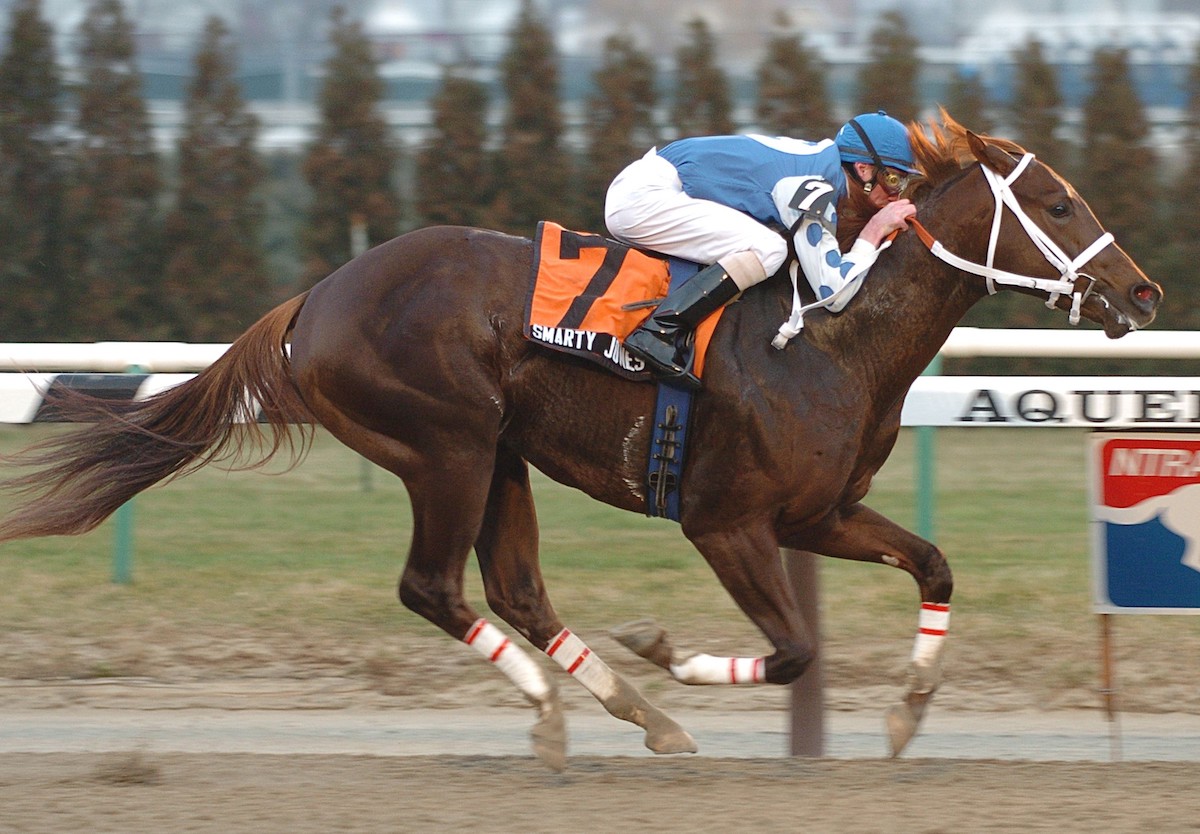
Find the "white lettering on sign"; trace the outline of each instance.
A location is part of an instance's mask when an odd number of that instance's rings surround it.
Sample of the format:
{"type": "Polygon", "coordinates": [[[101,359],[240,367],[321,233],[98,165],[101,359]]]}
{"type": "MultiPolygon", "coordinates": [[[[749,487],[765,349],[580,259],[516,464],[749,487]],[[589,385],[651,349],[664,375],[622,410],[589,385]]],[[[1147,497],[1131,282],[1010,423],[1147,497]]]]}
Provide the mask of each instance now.
{"type": "Polygon", "coordinates": [[[1195,478],[1200,475],[1200,450],[1193,451],[1182,449],[1154,448],[1118,448],[1113,451],[1107,474],[1114,476],[1142,476],[1188,478],[1195,478]]]}

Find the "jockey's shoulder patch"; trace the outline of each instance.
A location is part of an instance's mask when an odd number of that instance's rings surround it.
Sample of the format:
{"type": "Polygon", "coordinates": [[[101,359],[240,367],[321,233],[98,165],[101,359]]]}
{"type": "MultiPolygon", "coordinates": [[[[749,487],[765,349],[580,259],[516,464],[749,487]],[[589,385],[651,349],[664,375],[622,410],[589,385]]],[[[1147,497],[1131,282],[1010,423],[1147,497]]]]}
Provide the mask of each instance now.
{"type": "Polygon", "coordinates": [[[801,215],[813,218],[828,228],[836,224],[836,190],[833,184],[821,176],[811,176],[795,177],[797,187],[788,205],[801,215]]]}

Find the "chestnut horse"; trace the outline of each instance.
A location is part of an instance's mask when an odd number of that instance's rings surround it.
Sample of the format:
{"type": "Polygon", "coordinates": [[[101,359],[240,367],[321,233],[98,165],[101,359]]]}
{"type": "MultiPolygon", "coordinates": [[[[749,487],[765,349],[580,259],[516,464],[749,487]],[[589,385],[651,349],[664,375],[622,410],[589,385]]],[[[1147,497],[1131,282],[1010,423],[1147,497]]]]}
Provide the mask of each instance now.
{"type": "MultiPolygon", "coordinates": [[[[528,466],[620,509],[643,512],[655,390],[533,344],[521,335],[533,248],[530,240],[477,229],[440,227],[417,230],[367,252],[255,323],[217,362],[190,380],[141,402],[95,405],[100,422],[48,441],[20,459],[36,469],[7,482],[27,498],[0,526],[0,540],[89,531],[137,491],[220,459],[263,462],[282,449],[301,454],[313,423],[404,481],[411,500],[415,529],[398,592],[403,604],[492,660],[535,705],[534,750],[554,768],[565,764],[565,729],[556,686],[538,663],[464,599],[464,564],[475,549],[490,610],[589,689],[612,715],[644,727],[646,746],[659,753],[694,752],[693,738],[612,670],[560,621],[548,598],[538,564],[538,534],[528,466]]],[[[793,288],[784,274],[753,288],[727,310],[715,333],[692,416],[691,445],[681,484],[681,527],[733,599],[769,640],[774,653],[762,658],[722,658],[675,649],[662,629],[645,620],[615,632],[622,642],[684,683],[791,683],[815,653],[779,556],[781,547],[897,567],[916,579],[921,602],[908,691],[887,720],[895,754],[909,741],[938,682],[953,583],[943,552],[860,503],[896,441],[904,395],[961,318],[996,283],[1050,296],[1048,303],[1099,323],[1113,339],[1151,322],[1162,293],[1105,233],[1071,185],[1009,141],[975,136],[944,116],[944,124],[914,131],[915,152],[927,178],[915,198],[921,223],[941,240],[902,233],[880,257],[854,301],[840,314],[811,310],[805,327],[781,350],[771,340],[792,308],[793,288]]]]}

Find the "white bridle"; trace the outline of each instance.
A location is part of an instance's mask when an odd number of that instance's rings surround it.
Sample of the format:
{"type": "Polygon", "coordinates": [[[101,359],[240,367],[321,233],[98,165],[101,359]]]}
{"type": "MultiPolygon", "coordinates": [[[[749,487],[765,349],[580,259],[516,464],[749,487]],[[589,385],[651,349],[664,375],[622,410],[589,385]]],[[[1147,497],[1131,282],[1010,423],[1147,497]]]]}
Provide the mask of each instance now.
{"type": "MultiPolygon", "coordinates": [[[[1022,209],[1011,187],[1034,159],[1034,154],[1026,153],[1007,176],[1001,176],[983,164],[981,169],[995,198],[995,207],[991,227],[986,263],[980,264],[961,257],[949,251],[924,228],[915,217],[909,218],[910,224],[933,255],[953,267],[984,278],[990,295],[996,292],[996,284],[1033,289],[1048,293],[1047,307],[1054,308],[1061,295],[1068,294],[1073,298],[1068,319],[1073,326],[1079,324],[1081,306],[1093,290],[1095,278],[1078,270],[1114,241],[1113,234],[1106,232],[1072,260],[1022,209]],[[1005,205],[1016,216],[1026,233],[1048,261],[1060,274],[1060,278],[1052,279],[1021,275],[996,268],[993,264],[1005,205]]],[[[811,309],[829,306],[858,283],[854,282],[831,296],[808,305],[802,304],[796,283],[797,271],[793,263],[792,274],[794,287],[792,316],[780,329],[772,344],[780,350],[803,328],[803,315],[811,309]]]]}
{"type": "Polygon", "coordinates": [[[1026,153],[1009,175],[1003,177],[986,166],[980,166],[995,198],[995,207],[985,264],[978,264],[951,253],[938,241],[921,235],[931,253],[948,264],[967,272],[984,277],[989,294],[995,294],[997,284],[1036,289],[1048,293],[1047,307],[1053,308],[1061,294],[1069,294],[1073,298],[1068,320],[1073,326],[1079,323],[1081,305],[1091,292],[1096,279],[1078,270],[1114,241],[1113,234],[1106,232],[1072,260],[1022,209],[1011,187],[1034,159],[1034,154],[1026,153]],[[1027,234],[1051,265],[1060,272],[1060,279],[1049,279],[1021,275],[998,269],[993,266],[996,247],[999,237],[1004,205],[1008,207],[1021,224],[1027,234]]]}

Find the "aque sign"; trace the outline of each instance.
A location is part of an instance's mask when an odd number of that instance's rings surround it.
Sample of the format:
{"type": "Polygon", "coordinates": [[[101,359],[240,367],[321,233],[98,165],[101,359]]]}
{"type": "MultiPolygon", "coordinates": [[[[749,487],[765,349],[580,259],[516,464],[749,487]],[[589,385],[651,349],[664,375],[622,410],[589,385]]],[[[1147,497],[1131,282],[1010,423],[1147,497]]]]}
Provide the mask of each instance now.
{"type": "Polygon", "coordinates": [[[1200,613],[1200,434],[1094,433],[1091,437],[1090,460],[1093,543],[1092,558],[1095,609],[1102,613],[1200,613]]]}

